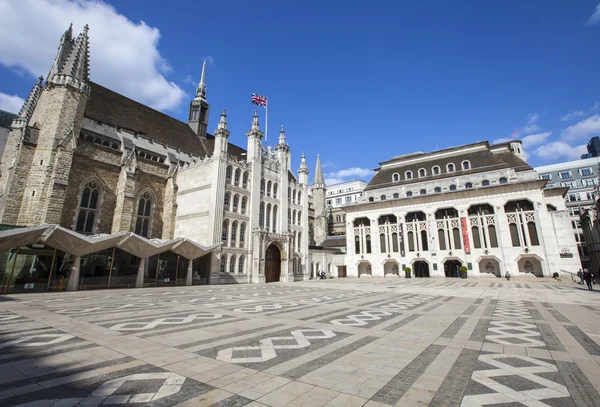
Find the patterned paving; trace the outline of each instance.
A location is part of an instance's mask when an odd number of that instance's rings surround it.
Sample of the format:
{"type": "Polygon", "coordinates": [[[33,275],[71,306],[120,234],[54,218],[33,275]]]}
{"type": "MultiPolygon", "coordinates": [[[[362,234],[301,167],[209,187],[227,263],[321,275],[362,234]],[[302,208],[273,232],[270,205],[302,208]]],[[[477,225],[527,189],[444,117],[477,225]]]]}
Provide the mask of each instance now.
{"type": "Polygon", "coordinates": [[[211,286],[17,295],[0,298],[0,406],[95,406],[106,405],[195,406],[456,406],[597,406],[600,399],[600,296],[570,282],[438,279],[363,278],[286,284],[211,286]]]}

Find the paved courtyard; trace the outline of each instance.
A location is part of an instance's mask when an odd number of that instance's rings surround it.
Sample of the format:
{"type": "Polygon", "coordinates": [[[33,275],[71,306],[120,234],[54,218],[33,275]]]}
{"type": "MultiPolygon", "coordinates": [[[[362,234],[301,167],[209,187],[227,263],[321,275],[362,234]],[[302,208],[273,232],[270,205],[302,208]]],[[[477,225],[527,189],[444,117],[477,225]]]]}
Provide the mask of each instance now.
{"type": "Polygon", "coordinates": [[[534,281],[365,278],[287,284],[206,286],[16,295],[0,298],[0,406],[44,406],[105,405],[198,406],[418,406],[600,406],[600,294],[571,283],[534,281]]]}

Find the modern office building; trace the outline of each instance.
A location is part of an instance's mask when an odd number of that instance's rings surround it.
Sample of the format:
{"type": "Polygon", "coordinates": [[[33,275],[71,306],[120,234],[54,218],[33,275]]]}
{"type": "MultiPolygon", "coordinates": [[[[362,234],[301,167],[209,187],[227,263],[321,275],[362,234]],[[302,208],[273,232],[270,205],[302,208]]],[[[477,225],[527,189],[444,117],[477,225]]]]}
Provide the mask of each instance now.
{"type": "Polygon", "coordinates": [[[328,234],[334,236],[345,235],[346,231],[346,224],[345,226],[346,216],[343,207],[349,205],[354,204],[360,201],[362,196],[363,191],[368,184],[361,180],[353,180],[347,182],[331,185],[326,188],[326,204],[328,219],[328,234]]]}
{"type": "MultiPolygon", "coordinates": [[[[548,180],[545,189],[559,187],[568,187],[569,189],[565,198],[566,207],[570,217],[574,235],[577,243],[577,247],[583,267],[589,265],[590,259],[583,231],[581,227],[580,216],[583,209],[589,209],[594,206],[594,191],[598,184],[598,158],[588,158],[584,159],[554,164],[538,167],[535,169],[541,179],[548,180]]],[[[588,145],[589,150],[593,140],[593,138],[588,145]]]]}

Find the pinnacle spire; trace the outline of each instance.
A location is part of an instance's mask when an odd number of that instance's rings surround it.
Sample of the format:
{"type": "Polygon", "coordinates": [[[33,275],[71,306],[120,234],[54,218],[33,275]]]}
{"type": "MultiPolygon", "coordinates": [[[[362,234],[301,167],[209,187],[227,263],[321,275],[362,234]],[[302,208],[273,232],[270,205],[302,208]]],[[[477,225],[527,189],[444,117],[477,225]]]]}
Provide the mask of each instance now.
{"type": "Polygon", "coordinates": [[[313,184],[313,186],[319,186],[323,188],[325,187],[324,177],[323,176],[321,163],[319,154],[317,156],[316,167],[314,179],[313,184]]]}
{"type": "Polygon", "coordinates": [[[32,115],[41,93],[42,89],[43,76],[40,76],[36,84],[32,89],[24,104],[19,112],[18,117],[24,121],[28,121],[31,116],[32,115]]]}
{"type": "Polygon", "coordinates": [[[286,144],[285,133],[284,126],[282,125],[280,130],[279,139],[279,143],[280,145],[284,145],[286,144]]]}
{"type": "Polygon", "coordinates": [[[227,115],[225,110],[224,108],[220,116],[220,121],[218,122],[218,126],[215,132],[214,133],[215,136],[221,136],[228,137],[230,133],[230,132],[227,127],[227,123],[226,119],[227,115]]]}
{"type": "Polygon", "coordinates": [[[86,23],[81,34],[75,39],[73,39],[72,24],[67,30],[61,39],[57,55],[52,68],[48,76],[48,81],[55,84],[62,85],[69,85],[82,90],[86,88],[89,80],[89,39],[88,35],[89,27],[86,23]]]}
{"type": "Polygon", "coordinates": [[[199,84],[198,85],[196,95],[196,99],[206,100],[206,60],[204,60],[203,63],[201,75],[199,84]]]}
{"type": "Polygon", "coordinates": [[[257,111],[255,108],[252,124],[252,130],[259,130],[259,126],[258,115],[257,111]]]}

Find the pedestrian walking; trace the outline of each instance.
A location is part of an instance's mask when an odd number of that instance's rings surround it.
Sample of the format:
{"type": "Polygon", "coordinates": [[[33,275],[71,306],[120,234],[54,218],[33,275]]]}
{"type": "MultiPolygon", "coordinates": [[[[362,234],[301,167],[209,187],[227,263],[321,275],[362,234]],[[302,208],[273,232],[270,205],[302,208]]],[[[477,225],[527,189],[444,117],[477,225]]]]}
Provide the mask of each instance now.
{"type": "Polygon", "coordinates": [[[578,273],[577,271],[577,276],[580,280],[579,284],[583,285],[584,281],[582,269],[579,269],[578,273]]]}
{"type": "Polygon", "coordinates": [[[586,269],[584,269],[584,274],[583,272],[584,278],[584,279],[586,282],[588,289],[588,290],[593,291],[592,283],[593,275],[591,272],[586,269]]]}

